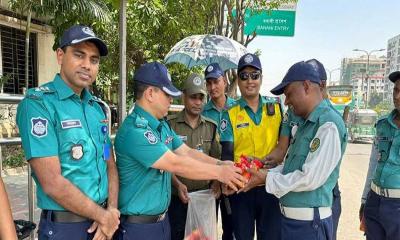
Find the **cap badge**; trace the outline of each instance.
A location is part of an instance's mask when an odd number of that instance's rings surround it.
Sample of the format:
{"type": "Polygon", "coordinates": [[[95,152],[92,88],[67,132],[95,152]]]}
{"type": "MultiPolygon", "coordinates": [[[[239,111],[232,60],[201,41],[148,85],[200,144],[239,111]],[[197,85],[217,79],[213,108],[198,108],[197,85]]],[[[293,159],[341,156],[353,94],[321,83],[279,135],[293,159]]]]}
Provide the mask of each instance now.
{"type": "Polygon", "coordinates": [[[92,29],[88,27],[84,27],[83,29],[82,27],[82,31],[87,34],[93,37],[95,37],[95,35],[92,29]]]}
{"type": "Polygon", "coordinates": [[[201,79],[199,77],[195,77],[193,80],[193,84],[197,86],[200,86],[201,84],[201,79]]]}
{"type": "Polygon", "coordinates": [[[213,66],[208,66],[207,71],[208,72],[214,71],[213,70],[213,66]]]}
{"type": "Polygon", "coordinates": [[[249,63],[253,62],[253,57],[251,55],[247,55],[244,59],[245,63],[249,63]]]}

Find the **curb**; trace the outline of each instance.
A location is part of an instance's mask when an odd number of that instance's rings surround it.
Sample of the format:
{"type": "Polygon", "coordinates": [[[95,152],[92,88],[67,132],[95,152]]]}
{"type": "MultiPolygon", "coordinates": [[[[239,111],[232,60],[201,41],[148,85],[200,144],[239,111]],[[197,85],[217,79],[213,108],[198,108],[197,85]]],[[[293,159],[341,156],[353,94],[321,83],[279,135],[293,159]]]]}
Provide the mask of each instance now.
{"type": "Polygon", "coordinates": [[[2,174],[2,176],[12,176],[21,175],[28,172],[28,167],[26,166],[22,166],[24,167],[19,167],[13,168],[3,169],[2,174]]]}

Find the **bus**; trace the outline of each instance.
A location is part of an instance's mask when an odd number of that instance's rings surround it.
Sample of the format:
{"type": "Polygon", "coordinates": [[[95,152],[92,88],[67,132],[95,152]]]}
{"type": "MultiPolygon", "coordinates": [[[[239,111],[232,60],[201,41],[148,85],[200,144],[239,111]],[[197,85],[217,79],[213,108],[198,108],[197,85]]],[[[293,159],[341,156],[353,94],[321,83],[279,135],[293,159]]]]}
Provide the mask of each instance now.
{"type": "Polygon", "coordinates": [[[349,139],[351,142],[360,141],[372,141],[375,135],[376,131],[375,126],[375,122],[377,121],[378,115],[374,110],[370,109],[357,109],[350,113],[350,120],[348,126],[349,139]]]}
{"type": "Polygon", "coordinates": [[[327,91],[328,97],[331,103],[337,111],[338,110],[342,115],[344,110],[345,109],[347,105],[350,109],[350,111],[354,109],[355,102],[353,96],[353,89],[352,85],[337,85],[333,86],[327,86],[327,91]]]}

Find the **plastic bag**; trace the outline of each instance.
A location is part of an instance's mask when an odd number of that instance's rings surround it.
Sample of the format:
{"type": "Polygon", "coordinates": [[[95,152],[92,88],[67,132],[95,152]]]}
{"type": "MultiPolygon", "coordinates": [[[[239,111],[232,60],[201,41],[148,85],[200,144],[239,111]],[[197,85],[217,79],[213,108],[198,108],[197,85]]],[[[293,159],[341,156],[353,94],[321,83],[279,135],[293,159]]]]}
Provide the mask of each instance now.
{"type": "Polygon", "coordinates": [[[202,191],[192,192],[188,194],[190,199],[188,205],[187,218],[185,228],[185,240],[217,240],[217,230],[216,211],[216,207],[215,198],[211,190],[200,190],[202,191]]]}

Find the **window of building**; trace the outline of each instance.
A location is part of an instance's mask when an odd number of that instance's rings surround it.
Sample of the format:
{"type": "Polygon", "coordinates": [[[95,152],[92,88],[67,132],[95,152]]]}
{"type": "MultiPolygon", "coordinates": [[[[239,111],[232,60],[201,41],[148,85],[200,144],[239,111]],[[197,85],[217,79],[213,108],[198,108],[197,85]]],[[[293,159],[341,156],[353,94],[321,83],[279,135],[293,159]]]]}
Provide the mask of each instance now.
{"type": "MultiPolygon", "coordinates": [[[[25,31],[5,26],[0,25],[0,34],[1,56],[2,65],[1,66],[3,75],[7,74],[11,76],[11,80],[5,83],[3,89],[5,93],[22,94],[25,86],[25,31]]],[[[29,56],[29,88],[37,86],[37,70],[36,37],[36,33],[31,33],[30,37],[29,56]]]]}

